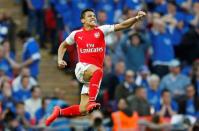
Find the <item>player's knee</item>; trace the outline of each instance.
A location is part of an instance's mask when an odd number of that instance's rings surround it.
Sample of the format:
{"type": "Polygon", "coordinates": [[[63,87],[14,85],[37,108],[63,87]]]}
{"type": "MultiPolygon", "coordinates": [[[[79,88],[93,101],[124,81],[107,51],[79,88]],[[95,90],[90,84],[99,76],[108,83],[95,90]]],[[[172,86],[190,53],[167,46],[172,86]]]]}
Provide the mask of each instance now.
{"type": "Polygon", "coordinates": [[[95,67],[90,68],[84,72],[84,77],[83,75],[84,80],[88,82],[88,80],[89,82],[95,72],[98,71],[102,73],[102,69],[99,68],[94,66],[95,67]]]}
{"type": "Polygon", "coordinates": [[[85,72],[83,77],[84,81],[89,82],[90,78],[91,80],[92,74],[92,73],[87,71],[85,72]]]}
{"type": "Polygon", "coordinates": [[[93,70],[89,70],[85,71],[84,76],[84,80],[86,81],[90,81],[90,80],[95,72],[99,72],[99,73],[103,74],[103,73],[102,69],[98,68],[94,68],[93,70]]]}
{"type": "Polygon", "coordinates": [[[99,76],[103,76],[103,72],[102,69],[99,68],[93,72],[91,78],[95,75],[99,76]]]}

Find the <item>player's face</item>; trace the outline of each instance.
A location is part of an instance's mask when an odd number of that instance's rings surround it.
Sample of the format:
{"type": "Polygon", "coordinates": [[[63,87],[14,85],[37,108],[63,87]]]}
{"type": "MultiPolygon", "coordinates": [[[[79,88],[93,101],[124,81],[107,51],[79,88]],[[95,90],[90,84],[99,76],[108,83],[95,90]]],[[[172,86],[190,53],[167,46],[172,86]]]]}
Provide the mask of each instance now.
{"type": "Polygon", "coordinates": [[[86,12],[83,19],[81,19],[81,22],[85,25],[93,27],[97,25],[95,13],[94,15],[94,12],[89,11],[87,12],[86,12]]]}
{"type": "Polygon", "coordinates": [[[163,100],[165,104],[169,104],[170,102],[170,93],[169,92],[165,92],[163,95],[163,100]]]}

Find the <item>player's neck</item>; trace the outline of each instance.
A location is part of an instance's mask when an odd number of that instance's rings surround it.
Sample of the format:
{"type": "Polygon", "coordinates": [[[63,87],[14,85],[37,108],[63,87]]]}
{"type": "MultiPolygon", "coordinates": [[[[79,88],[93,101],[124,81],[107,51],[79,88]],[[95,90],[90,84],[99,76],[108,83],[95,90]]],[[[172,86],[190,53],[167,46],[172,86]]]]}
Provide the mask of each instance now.
{"type": "Polygon", "coordinates": [[[88,26],[84,25],[83,27],[85,31],[86,30],[87,31],[92,30],[96,27],[92,26],[88,26]]]}

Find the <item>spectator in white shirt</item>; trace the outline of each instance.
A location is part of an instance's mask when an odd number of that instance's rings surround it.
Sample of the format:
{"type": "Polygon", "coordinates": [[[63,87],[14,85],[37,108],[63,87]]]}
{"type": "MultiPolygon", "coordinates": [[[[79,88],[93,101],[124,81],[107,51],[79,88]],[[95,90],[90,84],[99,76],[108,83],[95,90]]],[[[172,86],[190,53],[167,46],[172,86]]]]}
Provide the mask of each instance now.
{"type": "Polygon", "coordinates": [[[41,91],[39,86],[33,86],[32,90],[31,88],[32,97],[30,98],[25,101],[25,109],[31,116],[31,120],[35,120],[35,114],[38,109],[41,108],[42,103],[41,98],[41,91]]]}
{"type": "Polygon", "coordinates": [[[15,92],[19,90],[22,86],[21,79],[23,76],[28,76],[29,78],[29,82],[28,89],[31,89],[31,87],[37,85],[38,84],[36,80],[31,76],[30,77],[30,72],[29,68],[25,67],[23,68],[22,69],[20,75],[15,78],[12,83],[13,91],[15,92]]]}

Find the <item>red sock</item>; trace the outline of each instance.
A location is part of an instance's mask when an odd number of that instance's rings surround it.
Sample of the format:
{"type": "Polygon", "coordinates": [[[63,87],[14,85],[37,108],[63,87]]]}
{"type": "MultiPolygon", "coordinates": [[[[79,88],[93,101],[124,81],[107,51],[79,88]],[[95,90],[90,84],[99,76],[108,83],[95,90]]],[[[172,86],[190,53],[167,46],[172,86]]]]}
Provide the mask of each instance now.
{"type": "Polygon", "coordinates": [[[82,115],[81,114],[79,109],[79,105],[72,105],[72,106],[62,109],[61,110],[60,115],[63,116],[67,116],[65,117],[71,116],[75,116],[73,117],[78,116],[82,115]]]}
{"type": "Polygon", "coordinates": [[[92,78],[91,78],[89,86],[89,101],[92,102],[90,101],[95,101],[99,91],[99,85],[101,81],[103,74],[102,70],[100,69],[98,70],[96,70],[93,74],[92,78]]]}

